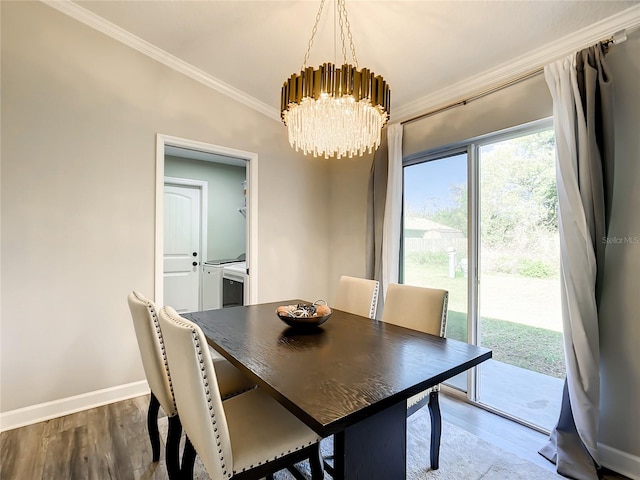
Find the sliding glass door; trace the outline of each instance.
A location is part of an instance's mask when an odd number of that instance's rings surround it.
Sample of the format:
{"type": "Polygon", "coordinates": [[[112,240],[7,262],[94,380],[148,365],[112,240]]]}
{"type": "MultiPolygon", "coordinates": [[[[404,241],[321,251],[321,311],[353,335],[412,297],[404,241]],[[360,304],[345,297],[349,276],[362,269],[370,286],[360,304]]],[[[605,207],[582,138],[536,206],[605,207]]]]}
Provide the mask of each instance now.
{"type": "Polygon", "coordinates": [[[465,392],[472,401],[544,430],[552,429],[558,417],[564,371],[564,357],[562,343],[559,272],[559,243],[557,225],[557,202],[553,129],[548,123],[479,138],[472,142],[405,162],[404,173],[403,251],[401,264],[402,282],[449,290],[449,309],[446,333],[448,337],[488,347],[493,350],[493,359],[482,364],[476,371],[452,379],[449,385],[465,392]]]}
{"type": "Polygon", "coordinates": [[[503,140],[497,139],[478,148],[479,175],[479,209],[478,344],[492,349],[494,358],[479,369],[477,401],[510,414],[526,422],[551,430],[558,418],[565,364],[563,355],[559,270],[559,246],[555,168],[554,137],[552,128],[503,140]]]}
{"type": "MultiPolygon", "coordinates": [[[[449,297],[446,336],[466,342],[468,337],[468,224],[468,163],[466,150],[453,154],[406,166],[404,172],[403,252],[401,270],[406,284],[445,289],[449,291],[449,297]]],[[[448,383],[463,391],[467,391],[467,373],[452,378],[448,383]]]]}

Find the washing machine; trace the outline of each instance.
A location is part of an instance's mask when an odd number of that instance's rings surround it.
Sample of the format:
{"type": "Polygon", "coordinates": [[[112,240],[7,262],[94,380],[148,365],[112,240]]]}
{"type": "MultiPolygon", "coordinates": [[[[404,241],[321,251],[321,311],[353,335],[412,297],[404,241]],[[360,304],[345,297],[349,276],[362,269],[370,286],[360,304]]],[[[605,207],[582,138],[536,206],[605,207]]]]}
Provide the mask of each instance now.
{"type": "Polygon", "coordinates": [[[222,280],[223,266],[216,264],[210,264],[206,262],[203,264],[202,287],[202,310],[209,310],[222,308],[222,280]]]}

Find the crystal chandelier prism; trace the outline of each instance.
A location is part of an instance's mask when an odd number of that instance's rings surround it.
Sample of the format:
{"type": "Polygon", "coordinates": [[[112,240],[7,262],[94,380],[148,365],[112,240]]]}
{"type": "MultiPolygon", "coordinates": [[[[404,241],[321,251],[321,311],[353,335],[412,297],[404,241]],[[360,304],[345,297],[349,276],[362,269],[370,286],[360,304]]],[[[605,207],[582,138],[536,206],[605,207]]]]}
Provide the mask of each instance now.
{"type": "Polygon", "coordinates": [[[340,68],[332,63],[325,63],[317,68],[306,66],[325,0],[321,0],[302,68],[299,74],[294,73],[283,84],[281,95],[281,117],[288,130],[289,143],[297,151],[327,158],[334,156],[338,158],[357,156],[372,152],[380,145],[381,129],[389,119],[390,90],[383,78],[366,68],[359,69],[352,38],[344,0],[336,0],[337,14],[339,21],[344,63],[340,68]],[[345,32],[348,37],[354,64],[347,63],[345,32]]]}

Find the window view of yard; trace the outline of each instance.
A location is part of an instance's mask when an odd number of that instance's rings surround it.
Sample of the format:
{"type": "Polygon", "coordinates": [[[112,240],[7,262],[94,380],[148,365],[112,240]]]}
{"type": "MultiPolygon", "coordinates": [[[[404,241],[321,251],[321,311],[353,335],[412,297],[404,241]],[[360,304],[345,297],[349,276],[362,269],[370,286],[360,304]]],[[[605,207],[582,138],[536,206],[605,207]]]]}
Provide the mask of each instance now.
{"type": "MultiPolygon", "coordinates": [[[[494,301],[491,310],[488,305],[480,319],[480,328],[483,346],[493,350],[493,359],[557,378],[564,378],[565,372],[561,327],[559,316],[559,278],[535,278],[514,274],[495,273],[483,275],[483,284],[490,285],[493,292],[501,292],[494,301]]],[[[459,267],[454,278],[449,277],[448,255],[413,252],[405,255],[405,283],[443,288],[449,291],[449,308],[447,320],[447,337],[467,342],[467,280],[459,267]]]]}
{"type": "MultiPolygon", "coordinates": [[[[479,320],[480,344],[493,350],[493,359],[555,378],[564,378],[565,372],[562,338],[559,273],[559,248],[557,224],[557,201],[553,131],[551,129],[479,148],[479,268],[479,320]]],[[[404,248],[403,269],[404,283],[448,289],[449,293],[447,337],[467,341],[468,257],[468,218],[467,153],[405,167],[404,248]]]]}

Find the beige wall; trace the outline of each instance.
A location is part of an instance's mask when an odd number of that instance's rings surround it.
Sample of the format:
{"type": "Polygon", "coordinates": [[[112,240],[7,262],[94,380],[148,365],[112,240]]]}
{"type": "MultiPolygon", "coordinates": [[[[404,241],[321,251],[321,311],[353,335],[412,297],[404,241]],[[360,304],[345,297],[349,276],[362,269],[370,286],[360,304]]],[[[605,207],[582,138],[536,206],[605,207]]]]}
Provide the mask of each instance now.
{"type": "Polygon", "coordinates": [[[158,133],[254,152],[259,154],[259,277],[258,298],[263,301],[294,297],[309,298],[327,297],[328,282],[328,230],[317,227],[328,223],[326,161],[304,158],[289,147],[284,126],[200,84],[39,2],[2,2],[2,144],[1,227],[2,329],[1,344],[2,412],[145,379],[125,298],[133,288],[154,296],[155,140],[158,133]]]}
{"type": "Polygon", "coordinates": [[[333,300],[338,281],[341,275],[364,277],[366,273],[366,262],[365,247],[366,243],[367,203],[369,177],[373,155],[366,155],[358,158],[336,160],[331,158],[329,169],[329,179],[330,193],[328,197],[330,214],[328,228],[330,232],[329,241],[330,260],[329,279],[329,301],[333,300]]]}
{"type": "Polygon", "coordinates": [[[403,132],[403,156],[407,157],[417,153],[451,144],[552,116],[552,100],[543,75],[540,74],[461,106],[405,124],[403,132]]]}
{"type": "Polygon", "coordinates": [[[606,254],[605,276],[600,314],[601,361],[601,406],[600,441],[604,444],[640,458],[640,356],[638,349],[640,340],[640,233],[640,30],[630,33],[627,42],[612,47],[607,58],[614,84],[615,148],[616,163],[613,208],[606,254]]]}

